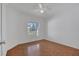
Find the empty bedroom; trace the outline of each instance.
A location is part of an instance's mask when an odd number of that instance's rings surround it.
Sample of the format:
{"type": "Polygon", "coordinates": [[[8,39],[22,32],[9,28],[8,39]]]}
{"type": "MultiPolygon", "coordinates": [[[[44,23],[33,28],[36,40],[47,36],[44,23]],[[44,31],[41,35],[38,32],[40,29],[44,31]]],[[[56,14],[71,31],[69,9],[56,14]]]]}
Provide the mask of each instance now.
{"type": "Polygon", "coordinates": [[[0,3],[0,25],[1,23],[0,28],[0,53],[1,51],[0,55],[5,56],[79,56],[79,3],[0,3]]]}

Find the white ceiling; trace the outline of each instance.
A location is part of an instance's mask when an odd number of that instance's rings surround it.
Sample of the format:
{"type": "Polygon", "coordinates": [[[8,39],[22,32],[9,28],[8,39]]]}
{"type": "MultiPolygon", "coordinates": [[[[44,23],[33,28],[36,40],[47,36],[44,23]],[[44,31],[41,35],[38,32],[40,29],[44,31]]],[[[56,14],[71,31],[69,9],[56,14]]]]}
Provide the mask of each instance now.
{"type": "Polygon", "coordinates": [[[70,7],[68,8],[72,7],[76,6],[74,5],[79,6],[79,4],[77,3],[72,3],[74,4],[70,3],[69,4],[67,3],[42,3],[43,7],[45,11],[42,15],[39,10],[40,10],[39,6],[37,5],[40,3],[11,3],[7,5],[10,6],[10,7],[15,9],[16,10],[20,11],[20,12],[24,13],[35,16],[39,16],[44,18],[48,18],[53,17],[53,14],[54,16],[57,12],[58,14],[63,11],[61,10],[64,8],[68,10],[67,6],[68,7],[70,7]]]}
{"type": "Polygon", "coordinates": [[[43,17],[47,17],[47,15],[51,15],[53,7],[52,9],[52,5],[55,5],[53,4],[49,3],[51,4],[47,3],[42,3],[43,7],[45,12],[42,14],[41,15],[40,9],[38,4],[40,3],[11,3],[7,5],[21,12],[32,15],[37,16],[43,17]]]}

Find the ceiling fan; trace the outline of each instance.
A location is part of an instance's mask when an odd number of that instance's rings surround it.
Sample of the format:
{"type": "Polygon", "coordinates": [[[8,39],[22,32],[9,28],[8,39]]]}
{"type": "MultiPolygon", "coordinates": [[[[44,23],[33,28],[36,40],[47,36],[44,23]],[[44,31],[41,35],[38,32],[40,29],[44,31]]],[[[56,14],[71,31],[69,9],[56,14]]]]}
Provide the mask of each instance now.
{"type": "Polygon", "coordinates": [[[47,10],[47,8],[45,8],[44,4],[40,3],[38,3],[37,7],[39,8],[35,9],[35,12],[40,12],[38,13],[44,14],[47,10]]]}
{"type": "Polygon", "coordinates": [[[40,10],[39,10],[41,14],[43,14],[45,10],[44,11],[43,6],[40,2],[40,4],[38,4],[40,10]]]}

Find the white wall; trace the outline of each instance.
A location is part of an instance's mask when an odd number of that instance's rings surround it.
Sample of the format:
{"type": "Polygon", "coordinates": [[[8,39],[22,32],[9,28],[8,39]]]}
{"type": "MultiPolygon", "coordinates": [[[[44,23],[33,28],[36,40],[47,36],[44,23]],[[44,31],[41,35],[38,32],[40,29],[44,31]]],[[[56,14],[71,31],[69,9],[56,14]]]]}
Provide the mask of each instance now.
{"type": "Polygon", "coordinates": [[[53,17],[52,15],[51,19],[48,20],[48,36],[49,40],[57,42],[63,44],[76,48],[78,48],[79,50],[79,4],[55,4],[53,8],[53,17]]]}
{"type": "Polygon", "coordinates": [[[40,18],[36,17],[33,17],[27,14],[23,14],[23,13],[16,10],[12,8],[10,7],[12,6],[7,5],[6,8],[6,36],[7,34],[5,41],[6,41],[5,48],[6,50],[5,51],[9,50],[10,49],[18,44],[30,42],[35,40],[39,40],[45,38],[45,32],[46,34],[45,29],[45,22],[42,18],[38,17],[40,18]],[[40,26],[39,31],[39,36],[38,37],[30,38],[31,37],[27,35],[26,26],[26,25],[29,20],[31,20],[39,22],[40,26]]]}
{"type": "MultiPolygon", "coordinates": [[[[1,3],[0,5],[0,43],[1,41],[1,3]]],[[[0,46],[0,57],[1,55],[1,44],[0,46]]]]}

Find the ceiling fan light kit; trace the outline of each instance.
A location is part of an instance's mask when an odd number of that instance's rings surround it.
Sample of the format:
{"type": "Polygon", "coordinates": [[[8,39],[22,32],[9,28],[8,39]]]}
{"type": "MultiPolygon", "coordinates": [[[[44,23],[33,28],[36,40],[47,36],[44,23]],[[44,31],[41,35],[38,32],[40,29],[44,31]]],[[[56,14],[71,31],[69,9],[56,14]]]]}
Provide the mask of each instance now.
{"type": "Polygon", "coordinates": [[[44,13],[43,6],[40,2],[38,5],[40,9],[40,13],[43,14],[44,13]]]}

